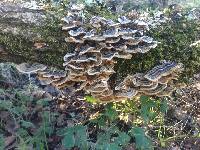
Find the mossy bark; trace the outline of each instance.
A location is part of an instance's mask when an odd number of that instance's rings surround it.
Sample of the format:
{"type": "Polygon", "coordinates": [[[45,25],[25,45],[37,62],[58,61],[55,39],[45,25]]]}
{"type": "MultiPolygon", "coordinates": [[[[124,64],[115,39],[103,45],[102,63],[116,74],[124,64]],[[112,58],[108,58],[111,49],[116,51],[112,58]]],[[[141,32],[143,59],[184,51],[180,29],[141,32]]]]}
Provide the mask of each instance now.
{"type": "Polygon", "coordinates": [[[184,70],[182,74],[181,79],[185,79],[186,81],[196,73],[200,72],[200,45],[194,46],[189,46],[194,42],[199,40],[200,30],[200,22],[197,20],[188,20],[183,18],[175,22],[171,21],[155,29],[151,29],[148,33],[149,35],[159,42],[158,46],[154,49],[150,50],[148,53],[142,54],[137,54],[133,56],[131,60],[125,60],[127,61],[119,60],[115,70],[117,70],[118,78],[124,77],[128,74],[133,74],[137,72],[145,72],[156,65],[160,64],[160,60],[169,60],[182,63],[184,66],[184,70]]]}
{"type": "Polygon", "coordinates": [[[30,8],[23,7],[23,4],[2,2],[0,5],[0,46],[2,47],[0,53],[0,61],[10,61],[20,63],[24,61],[40,62],[48,65],[59,66],[61,68],[64,54],[68,52],[68,46],[64,39],[65,36],[61,29],[60,23],[60,18],[55,16],[50,12],[46,10],[28,9],[30,8]]]}
{"type": "MultiPolygon", "coordinates": [[[[23,5],[18,6],[17,4],[4,3],[3,5],[0,1],[0,57],[0,61],[11,61],[16,63],[27,62],[37,62],[56,67],[62,68],[63,60],[63,56],[68,52],[74,49],[64,41],[66,35],[61,29],[61,18],[46,10],[34,10],[22,7],[23,5]],[[3,45],[4,50],[1,49],[3,45]]],[[[187,78],[200,71],[200,47],[189,47],[192,43],[199,39],[200,31],[200,25],[199,21],[187,20],[183,19],[176,22],[170,22],[156,29],[152,29],[148,34],[160,43],[158,47],[145,54],[135,54],[131,60],[118,60],[118,63],[115,68],[117,77],[121,79],[128,74],[133,74],[137,72],[144,72],[149,70],[156,65],[158,65],[160,60],[170,60],[183,63],[185,67],[185,70],[183,76],[187,78]]]]}

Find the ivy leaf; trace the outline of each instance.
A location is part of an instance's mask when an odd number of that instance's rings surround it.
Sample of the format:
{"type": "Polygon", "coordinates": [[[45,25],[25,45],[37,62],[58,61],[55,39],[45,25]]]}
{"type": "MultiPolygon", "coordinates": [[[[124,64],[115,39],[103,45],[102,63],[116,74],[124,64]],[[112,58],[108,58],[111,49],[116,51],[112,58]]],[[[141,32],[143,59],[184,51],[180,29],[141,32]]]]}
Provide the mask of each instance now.
{"type": "Polygon", "coordinates": [[[68,149],[72,148],[72,147],[76,146],[83,149],[88,149],[87,134],[87,127],[82,125],[78,125],[76,126],[62,129],[57,132],[58,135],[64,135],[64,139],[62,141],[63,146],[68,149]]]}
{"type": "Polygon", "coordinates": [[[149,139],[145,134],[145,133],[143,129],[138,127],[133,128],[131,131],[130,130],[132,136],[136,137],[135,138],[136,146],[136,148],[144,150],[147,150],[152,149],[152,143],[149,139]]]}
{"type": "Polygon", "coordinates": [[[98,133],[97,134],[97,143],[100,145],[104,145],[104,143],[107,143],[108,144],[110,140],[111,136],[110,132],[106,132],[104,133],[100,132],[98,133]]]}

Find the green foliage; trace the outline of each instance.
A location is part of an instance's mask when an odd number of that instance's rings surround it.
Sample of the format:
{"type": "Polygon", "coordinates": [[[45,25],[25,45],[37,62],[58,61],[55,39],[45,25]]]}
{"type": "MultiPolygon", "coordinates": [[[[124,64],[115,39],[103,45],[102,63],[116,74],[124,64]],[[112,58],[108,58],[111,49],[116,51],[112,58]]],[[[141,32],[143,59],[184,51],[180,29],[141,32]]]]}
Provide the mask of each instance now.
{"type": "Polygon", "coordinates": [[[108,19],[116,20],[118,17],[118,15],[116,14],[114,14],[109,11],[107,11],[109,10],[103,7],[97,6],[91,6],[93,7],[87,6],[86,9],[86,13],[85,11],[86,15],[86,18],[91,18],[93,16],[100,16],[105,18],[108,19]]]}
{"type": "MultiPolygon", "coordinates": [[[[153,150],[154,142],[149,136],[149,131],[147,127],[151,125],[161,126],[156,132],[157,136],[153,138],[160,142],[162,146],[165,146],[166,142],[170,137],[165,136],[164,127],[164,121],[163,117],[167,110],[168,109],[166,100],[155,99],[145,96],[141,96],[139,100],[135,99],[130,101],[115,103],[110,103],[103,105],[99,105],[101,108],[95,117],[82,122],[78,122],[70,125],[58,126],[57,119],[61,114],[52,111],[49,107],[52,101],[48,99],[36,99],[20,91],[15,90],[13,91],[5,91],[0,89],[2,95],[14,94],[14,96],[10,96],[7,100],[4,99],[0,100],[0,109],[7,112],[12,116],[7,119],[15,122],[20,126],[15,132],[17,140],[17,148],[24,150],[29,149],[31,144],[31,148],[42,150],[55,148],[51,146],[51,140],[55,137],[59,139],[56,144],[62,145],[65,149],[70,150],[78,148],[85,150],[91,149],[92,150],[121,150],[125,149],[127,145],[134,143],[137,150],[153,150]],[[136,119],[130,120],[123,120],[123,117],[126,118],[131,115],[136,119]]],[[[4,123],[0,124],[0,129],[6,130],[6,122],[0,118],[0,121],[4,123]]],[[[75,114],[68,118],[63,118],[68,121],[71,120],[76,120],[77,115],[75,114]]],[[[3,147],[5,133],[0,136],[0,144],[3,147]]],[[[95,99],[91,97],[86,97],[93,106],[95,99]]],[[[86,111],[91,110],[88,107],[86,111]]]]}
{"type": "Polygon", "coordinates": [[[114,149],[121,150],[123,146],[127,145],[129,142],[131,137],[125,132],[121,132],[117,127],[113,126],[112,126],[109,128],[105,130],[107,131],[98,133],[97,138],[97,140],[95,144],[95,148],[100,150],[109,149],[113,150],[114,149]]]}
{"type": "Polygon", "coordinates": [[[4,145],[5,147],[3,135],[1,133],[0,135],[0,150],[4,150],[4,145]]]}
{"type": "Polygon", "coordinates": [[[81,148],[84,149],[88,149],[88,144],[87,139],[88,137],[87,132],[87,128],[86,126],[78,125],[77,126],[65,128],[58,131],[57,134],[61,136],[65,136],[64,137],[62,141],[63,146],[68,149],[72,148],[76,146],[81,148]]]}
{"type": "Polygon", "coordinates": [[[129,132],[135,137],[136,145],[136,147],[139,149],[144,150],[148,150],[153,149],[152,146],[152,144],[150,140],[145,134],[144,130],[142,128],[136,127],[134,128],[129,132]]]}
{"type": "Polygon", "coordinates": [[[118,115],[117,111],[113,108],[113,104],[111,103],[107,105],[106,104],[105,110],[103,114],[104,116],[108,118],[108,119],[112,121],[116,119],[117,119],[118,115]]]}
{"type": "MultiPolygon", "coordinates": [[[[142,128],[137,127],[133,128],[131,128],[127,131],[121,131],[121,130],[117,125],[117,124],[119,117],[119,113],[116,109],[116,105],[112,103],[110,103],[105,106],[103,111],[98,115],[98,117],[92,120],[85,126],[81,125],[79,125],[72,127],[63,129],[57,132],[57,134],[64,136],[64,138],[62,142],[66,149],[67,148],[80,147],[81,145],[76,144],[77,139],[76,135],[81,133],[83,136],[82,140],[79,139],[79,141],[83,141],[84,144],[93,149],[100,150],[108,149],[109,150],[121,150],[130,142],[131,138],[134,138],[138,149],[143,149],[147,148],[151,150],[152,144],[150,140],[145,134],[142,128]],[[94,142],[88,142],[90,141],[86,128],[89,128],[90,125],[92,125],[99,129],[96,139],[98,139],[94,142]],[[79,131],[80,129],[84,129],[83,132],[79,131]]],[[[142,99],[146,100],[147,99],[141,98],[142,99]]]]}
{"type": "Polygon", "coordinates": [[[164,114],[167,110],[167,104],[165,100],[162,101],[158,100],[152,99],[146,96],[142,96],[140,97],[141,107],[141,111],[140,109],[141,117],[145,120],[143,121],[147,122],[151,120],[155,119],[155,118],[160,112],[164,114]]]}
{"type": "Polygon", "coordinates": [[[26,150],[30,144],[33,145],[33,148],[38,149],[48,149],[47,142],[47,136],[53,135],[52,134],[54,130],[52,125],[55,119],[55,114],[54,114],[49,111],[42,111],[42,113],[38,112],[36,108],[41,107],[42,110],[42,105],[40,104],[50,105],[46,103],[50,101],[48,100],[36,100],[32,97],[24,94],[20,91],[14,91],[6,91],[10,94],[15,96],[13,98],[11,95],[10,99],[2,100],[0,100],[0,106],[1,110],[6,112],[12,117],[6,118],[8,119],[4,121],[2,121],[0,116],[0,121],[1,121],[5,122],[1,126],[7,130],[6,127],[7,122],[12,122],[16,125],[19,125],[20,127],[16,132],[17,139],[18,143],[17,148],[19,149],[26,150]],[[36,129],[36,125],[32,119],[31,121],[31,115],[38,115],[39,123],[39,128],[37,127],[36,129]],[[32,105],[34,106],[33,111],[28,110],[30,109],[32,105]],[[34,130],[34,131],[31,136],[30,134],[30,130],[34,130]]]}
{"type": "Polygon", "coordinates": [[[93,104],[97,102],[97,100],[91,96],[85,96],[85,98],[88,103],[92,103],[93,104]]]}

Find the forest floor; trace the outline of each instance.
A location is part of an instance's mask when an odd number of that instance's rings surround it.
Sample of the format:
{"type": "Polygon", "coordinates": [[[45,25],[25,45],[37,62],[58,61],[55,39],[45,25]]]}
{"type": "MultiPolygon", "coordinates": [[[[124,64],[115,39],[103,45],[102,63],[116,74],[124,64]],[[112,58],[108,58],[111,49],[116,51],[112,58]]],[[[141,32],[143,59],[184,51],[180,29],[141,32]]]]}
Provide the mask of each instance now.
{"type": "MultiPolygon", "coordinates": [[[[49,94],[44,89],[40,88],[32,83],[26,82],[27,78],[15,72],[8,81],[0,80],[0,149],[18,149],[22,150],[43,149],[61,150],[70,149],[76,150],[88,149],[87,146],[92,147],[95,149],[104,149],[106,145],[116,143],[116,138],[122,142],[118,145],[121,149],[130,150],[138,149],[137,137],[133,138],[127,137],[128,133],[134,124],[139,126],[145,130],[145,136],[147,133],[153,144],[153,149],[164,150],[200,150],[200,74],[195,75],[188,85],[176,90],[176,91],[171,98],[166,99],[167,103],[164,109],[165,113],[162,115],[156,112],[154,117],[148,116],[148,111],[145,118],[145,112],[140,116],[139,113],[143,107],[138,100],[131,100],[127,102],[104,104],[96,104],[90,96],[87,100],[83,99],[81,92],[73,97],[56,97],[49,94]],[[24,84],[20,87],[15,85],[16,79],[20,84],[24,79],[24,84]],[[143,120],[147,119],[146,123],[140,119],[142,115],[143,120]],[[99,140],[100,137],[105,140],[99,140]],[[87,143],[85,148],[85,142],[87,143]]],[[[147,139],[142,136],[143,144],[148,143],[147,139]]],[[[115,150],[114,146],[107,149],[109,150],[115,150]]],[[[155,105],[150,106],[152,111],[153,106],[155,105]]],[[[144,149],[149,149],[144,146],[144,149]]]]}

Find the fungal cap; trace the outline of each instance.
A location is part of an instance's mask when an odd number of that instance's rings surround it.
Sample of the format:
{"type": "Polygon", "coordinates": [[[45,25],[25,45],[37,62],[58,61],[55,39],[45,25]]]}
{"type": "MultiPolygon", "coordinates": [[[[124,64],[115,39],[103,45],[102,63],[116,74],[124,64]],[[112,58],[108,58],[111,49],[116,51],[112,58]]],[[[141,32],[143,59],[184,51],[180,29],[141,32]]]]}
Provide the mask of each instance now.
{"type": "Polygon", "coordinates": [[[42,71],[46,69],[47,67],[45,65],[37,63],[30,64],[28,63],[23,63],[16,66],[16,67],[18,71],[26,74],[37,73],[38,71],[42,71]]]}

